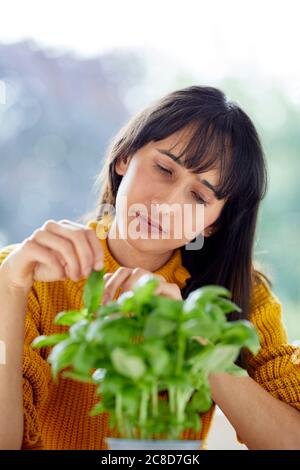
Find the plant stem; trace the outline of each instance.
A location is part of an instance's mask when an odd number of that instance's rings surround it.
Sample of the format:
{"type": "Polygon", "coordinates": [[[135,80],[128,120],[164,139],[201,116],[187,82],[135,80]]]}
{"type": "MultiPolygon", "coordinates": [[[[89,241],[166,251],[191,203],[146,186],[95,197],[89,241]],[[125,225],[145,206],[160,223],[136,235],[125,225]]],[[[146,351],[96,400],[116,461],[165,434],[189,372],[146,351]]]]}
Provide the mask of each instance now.
{"type": "Polygon", "coordinates": [[[172,385],[168,387],[169,403],[169,407],[171,415],[172,414],[174,413],[175,415],[176,405],[176,401],[175,403],[176,397],[175,398],[176,392],[176,387],[172,385]]]}
{"type": "Polygon", "coordinates": [[[139,423],[141,431],[141,437],[144,438],[145,436],[145,425],[147,417],[148,392],[145,388],[144,390],[143,388],[141,397],[140,410],[139,423]]]}
{"type": "Polygon", "coordinates": [[[179,318],[178,335],[178,350],[176,367],[175,372],[176,375],[179,375],[180,371],[181,371],[184,357],[185,352],[186,340],[185,336],[182,335],[181,331],[180,326],[182,322],[182,317],[179,318]]]}
{"type": "Polygon", "coordinates": [[[182,401],[181,391],[180,391],[179,387],[176,387],[176,417],[178,422],[180,422],[183,420],[183,416],[184,404],[182,401]]]}
{"type": "Polygon", "coordinates": [[[158,399],[157,388],[157,384],[154,382],[152,385],[151,391],[152,397],[152,410],[153,416],[157,416],[158,414],[158,399]]]}
{"type": "Polygon", "coordinates": [[[120,432],[124,434],[123,418],[122,413],[122,397],[121,393],[118,393],[116,396],[116,404],[115,402],[116,410],[116,415],[120,432]]]}

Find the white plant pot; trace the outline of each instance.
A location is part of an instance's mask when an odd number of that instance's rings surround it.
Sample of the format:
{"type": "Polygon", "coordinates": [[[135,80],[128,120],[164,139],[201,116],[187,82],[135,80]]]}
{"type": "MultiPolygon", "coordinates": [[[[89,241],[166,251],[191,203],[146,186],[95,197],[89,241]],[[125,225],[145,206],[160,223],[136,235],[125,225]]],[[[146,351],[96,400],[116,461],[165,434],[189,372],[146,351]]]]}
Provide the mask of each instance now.
{"type": "Polygon", "coordinates": [[[139,439],[112,438],[106,438],[107,443],[110,450],[200,450],[202,446],[202,440],[161,440],[139,439]]]}

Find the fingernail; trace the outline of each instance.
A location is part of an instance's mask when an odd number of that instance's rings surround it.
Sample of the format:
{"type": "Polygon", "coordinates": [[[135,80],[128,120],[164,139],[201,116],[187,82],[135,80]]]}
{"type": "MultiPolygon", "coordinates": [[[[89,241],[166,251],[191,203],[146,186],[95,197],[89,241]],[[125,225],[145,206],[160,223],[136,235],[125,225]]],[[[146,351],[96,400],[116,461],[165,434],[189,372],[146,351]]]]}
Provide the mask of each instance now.
{"type": "Polygon", "coordinates": [[[103,267],[103,261],[98,261],[95,265],[95,269],[97,270],[101,270],[103,267]]]}

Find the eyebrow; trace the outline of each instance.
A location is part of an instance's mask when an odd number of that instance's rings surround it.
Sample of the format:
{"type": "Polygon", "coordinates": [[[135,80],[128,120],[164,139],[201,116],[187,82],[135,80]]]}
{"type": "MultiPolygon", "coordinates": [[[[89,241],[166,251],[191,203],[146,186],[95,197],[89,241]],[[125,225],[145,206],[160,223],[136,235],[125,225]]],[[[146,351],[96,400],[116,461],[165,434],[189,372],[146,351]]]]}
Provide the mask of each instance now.
{"type": "MultiPolygon", "coordinates": [[[[183,167],[184,166],[183,162],[179,159],[181,157],[178,157],[173,154],[167,150],[159,149],[157,147],[156,151],[157,150],[161,153],[169,157],[179,165],[183,167]]],[[[198,181],[202,183],[210,189],[215,195],[217,199],[221,199],[217,190],[210,182],[205,179],[203,179],[199,176],[197,176],[198,181]]]]}

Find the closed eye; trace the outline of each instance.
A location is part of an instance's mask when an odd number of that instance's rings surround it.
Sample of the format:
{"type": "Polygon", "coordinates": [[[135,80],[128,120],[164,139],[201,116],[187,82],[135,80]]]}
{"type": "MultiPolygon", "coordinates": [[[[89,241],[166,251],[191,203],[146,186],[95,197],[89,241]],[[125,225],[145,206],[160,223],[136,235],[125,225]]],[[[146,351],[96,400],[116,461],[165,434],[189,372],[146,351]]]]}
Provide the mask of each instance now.
{"type": "MultiPolygon", "coordinates": [[[[159,172],[172,176],[173,174],[174,173],[170,170],[158,164],[155,165],[155,166],[159,172]]],[[[206,200],[204,200],[202,196],[194,192],[192,192],[193,196],[197,203],[204,204],[205,207],[208,204],[206,200]]]]}
{"type": "Polygon", "coordinates": [[[160,165],[156,164],[156,168],[160,170],[159,171],[163,173],[167,173],[171,175],[173,174],[171,170],[168,169],[163,167],[160,165]]]}
{"type": "Polygon", "coordinates": [[[193,191],[194,198],[198,203],[203,204],[204,204],[205,207],[208,204],[207,201],[204,200],[201,196],[194,192],[193,191]]]}

